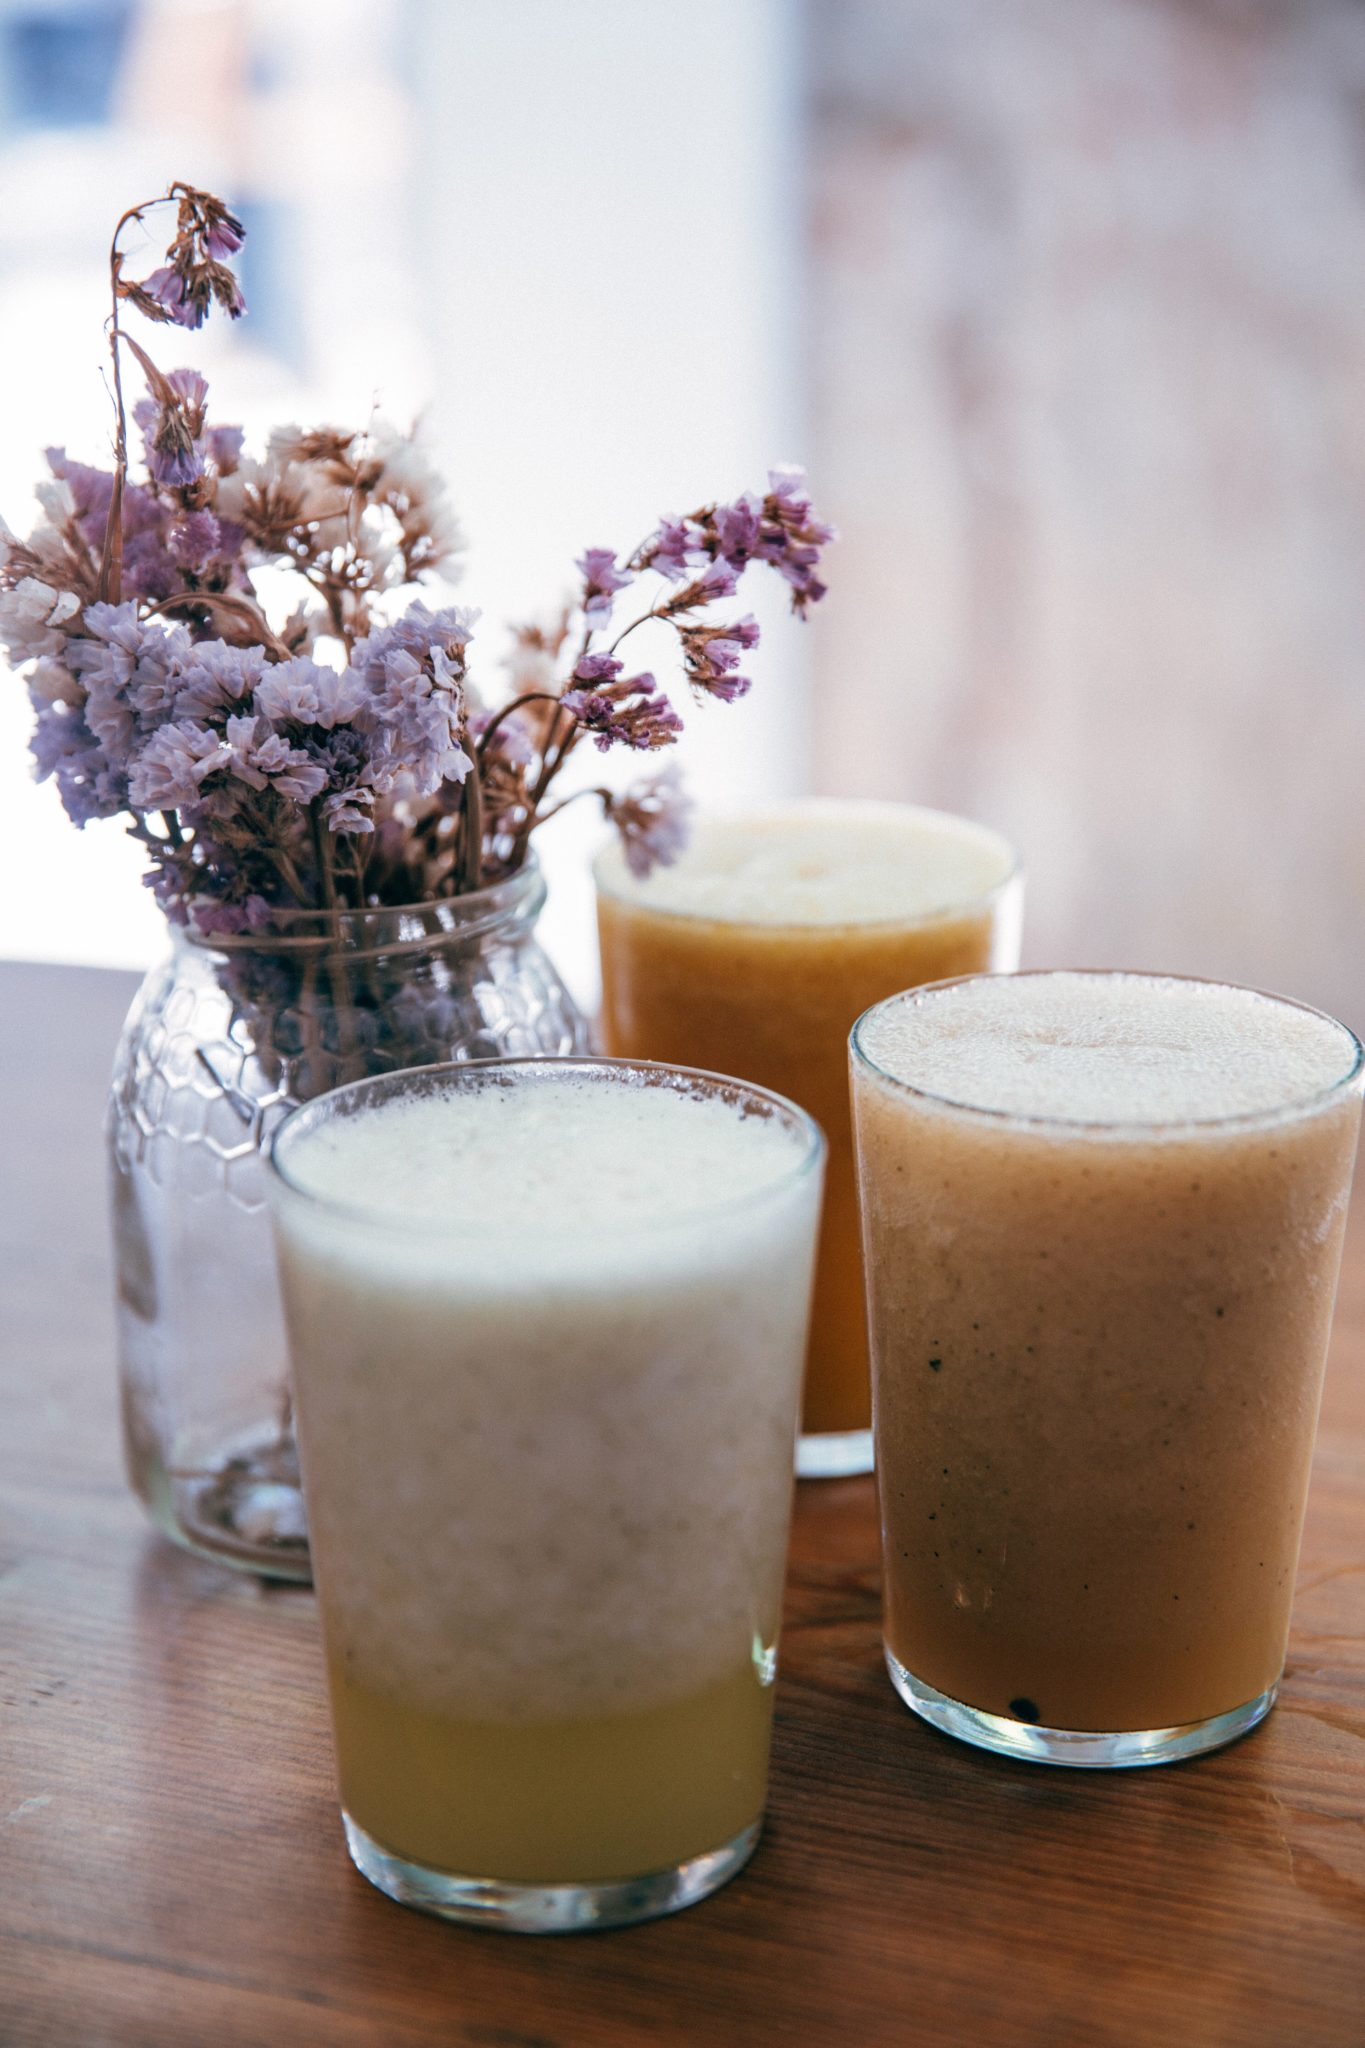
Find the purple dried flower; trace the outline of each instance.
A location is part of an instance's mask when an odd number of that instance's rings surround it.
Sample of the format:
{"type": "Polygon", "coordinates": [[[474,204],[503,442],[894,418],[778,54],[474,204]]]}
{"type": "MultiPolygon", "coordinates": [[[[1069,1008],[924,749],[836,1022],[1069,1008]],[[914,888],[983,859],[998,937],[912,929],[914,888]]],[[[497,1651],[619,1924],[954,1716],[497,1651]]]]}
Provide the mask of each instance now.
{"type": "Polygon", "coordinates": [[[759,544],[762,522],[762,502],[750,492],[730,505],[718,507],[715,517],[716,533],[722,557],[735,568],[742,570],[753,557],[759,544]]]}
{"type": "Polygon", "coordinates": [[[233,775],[259,791],[267,786],[267,775],[252,758],[256,744],[258,728],[262,721],[246,713],[227,717],[223,735],[230,750],[231,758],[228,764],[233,775]]]}
{"type": "Polygon", "coordinates": [[[606,653],[588,653],[578,660],[573,671],[574,681],[590,685],[612,682],[619,676],[624,665],[622,661],[606,653]]]}
{"type": "Polygon", "coordinates": [[[363,678],[351,670],[342,672],[317,664],[304,655],[270,666],[255,690],[254,708],[272,722],[319,726],[325,730],[350,722],[366,703],[368,694],[363,678]]]}
{"type": "Polygon", "coordinates": [[[205,509],[188,512],[170,527],[166,549],[176,565],[192,574],[202,576],[220,552],[222,543],[222,528],[216,517],[205,509]]]}
{"type": "Polygon", "coordinates": [[[748,614],[720,629],[710,644],[710,657],[713,665],[724,670],[736,666],[743,652],[752,650],[760,642],[760,628],[752,614],[748,614]]]}
{"type": "Polygon", "coordinates": [[[329,830],[334,834],[369,834],[375,831],[375,823],[369,811],[375,799],[373,791],[357,789],[328,798],[323,806],[323,815],[329,830]]]}
{"type": "Polygon", "coordinates": [[[436,647],[448,656],[461,656],[472,637],[478,611],[460,607],[445,607],[433,613],[419,600],[410,605],[398,620],[358,642],[352,653],[352,667],[376,688],[384,681],[386,666],[396,654],[406,654],[420,663],[429,661],[436,647]]]}
{"type": "Polygon", "coordinates": [[[752,680],[736,672],[744,653],[758,644],[760,627],[750,614],[730,625],[683,627],[681,631],[689,684],[695,689],[723,701],[734,701],[748,693],[752,680]]]}
{"type": "Polygon", "coordinates": [[[145,458],[149,477],[166,488],[184,488],[203,474],[203,461],[199,443],[204,429],[208,385],[197,370],[182,367],[160,378],[163,395],[141,399],[134,407],[134,417],[144,434],[145,458]]]}
{"type": "Polygon", "coordinates": [[[244,905],[199,898],[194,901],[193,918],[196,930],[204,936],[239,936],[247,929],[247,915],[244,905]]]}
{"type": "Polygon", "coordinates": [[[87,606],[82,617],[90,636],[71,640],[67,649],[67,662],[87,691],[86,721],[102,745],[119,755],[129,746],[134,730],[134,717],[126,695],[141,660],[147,631],[139,619],[136,604],[131,601],[117,606],[101,603],[87,606]]]}
{"type": "Polygon", "coordinates": [[[186,297],[185,278],[174,266],[162,266],[150,274],[142,283],[142,292],[159,306],[170,320],[190,329],[196,329],[201,325],[208,306],[199,307],[186,297]]]}
{"type": "Polygon", "coordinates": [[[224,211],[208,222],[203,237],[204,245],[210,257],[220,262],[237,253],[243,246],[245,232],[241,222],[232,215],[224,211]]]}
{"type": "Polygon", "coordinates": [[[235,473],[239,466],[244,438],[244,430],[239,426],[213,426],[208,429],[205,437],[208,455],[218,475],[224,477],[235,473]]]}
{"type": "Polygon", "coordinates": [[[253,715],[230,716],[225,723],[225,740],[231,751],[230,769],[234,776],[256,790],[273,787],[279,794],[303,803],[311,802],[327,786],[327,770],[304,750],[291,747],[282,735],[263,728],[264,721],[253,715]]]}
{"type": "MultiPolygon", "coordinates": [[[[102,543],[112,495],[114,479],[112,473],[70,460],[64,448],[50,446],[44,454],[52,475],[66,483],[72,494],[77,522],[87,542],[97,549],[102,543]]],[[[124,527],[128,520],[128,498],[132,491],[125,491],[124,527]]]]}
{"type": "Polygon", "coordinates": [[[90,820],[114,816],[128,805],[127,781],[112,765],[79,710],[64,703],[51,703],[40,708],[30,744],[37,780],[55,779],[62,804],[74,824],[82,829],[90,820]]]}
{"type": "Polygon", "coordinates": [[[705,537],[692,521],[685,519],[677,520],[666,518],[662,520],[655,536],[646,546],[641,557],[644,566],[651,567],[672,581],[680,581],[690,573],[690,566],[705,552],[705,537]]]}
{"type": "Polygon", "coordinates": [[[594,691],[571,690],[560,701],[592,735],[598,749],[605,752],[618,743],[634,750],[650,750],[672,744],[684,726],[664,695],[659,693],[657,679],[648,672],[594,691]]]}
{"type": "Polygon", "coordinates": [[[178,675],[174,709],[176,717],[210,719],[243,702],[251,695],[265,674],[268,666],[264,649],[258,646],[238,647],[219,639],[196,642],[186,655],[178,675]]]}
{"type": "MultiPolygon", "coordinates": [[[[269,901],[254,892],[241,901],[218,900],[196,895],[191,906],[194,926],[204,936],[236,936],[263,930],[273,922],[274,911],[269,901]]],[[[181,922],[188,921],[182,908],[181,922]]]]}
{"type": "Polygon", "coordinates": [[[167,550],[160,535],[149,531],[129,536],[125,525],[122,584],[125,594],[157,603],[176,592],[183,586],[177,563],[167,550]]]}
{"type": "Polygon", "coordinates": [[[836,529],[814,517],[811,501],[805,487],[805,472],[793,465],[771,470],[769,496],[764,500],[762,533],[754,556],[777,568],[792,588],[792,609],[802,617],[810,603],[818,601],[827,590],[817,573],[821,548],[836,537],[836,529]]]}
{"type": "Polygon", "coordinates": [[[769,471],[769,494],[792,524],[808,527],[812,539],[819,545],[836,539],[835,528],[812,518],[812,503],[807,487],[806,471],[800,465],[779,465],[769,471]]]}
{"type": "Polygon", "coordinates": [[[617,570],[614,551],[607,549],[588,549],[575,565],[584,579],[583,609],[586,619],[599,627],[605,625],[611,614],[614,594],[629,585],[632,577],[617,570]]]}
{"type": "Polygon", "coordinates": [[[677,765],[671,763],[659,775],[646,779],[607,801],[607,814],[620,832],[627,866],[638,879],[646,879],[655,865],[668,865],[675,861],[687,843],[691,801],[683,792],[677,765]]]}
{"type": "Polygon", "coordinates": [[[400,776],[415,795],[430,796],[445,782],[463,782],[474,764],[459,740],[464,707],[463,686],[464,655],[476,614],[453,606],[433,614],[420,601],[410,606],[398,621],[358,642],[353,655],[353,671],[366,688],[363,724],[384,728],[387,744],[386,772],[390,785],[400,776]]]}
{"type": "Polygon", "coordinates": [[[88,637],[72,640],[67,651],[70,664],[91,688],[101,684],[122,686],[131,681],[135,671],[147,663],[164,670],[186,653],[190,644],[182,628],[167,626],[161,619],[141,621],[133,601],[114,606],[106,603],[87,604],[81,617],[88,637]]]}
{"type": "Polygon", "coordinates": [[[129,798],[133,808],[146,812],[192,809],[199,798],[201,785],[209,776],[230,762],[233,750],[219,733],[188,721],[180,721],[157,730],[131,762],[129,773],[129,798]]]}
{"type": "Polygon", "coordinates": [[[178,200],[177,232],[167,252],[167,262],[140,284],[122,280],[120,259],[114,272],[117,296],[130,299],[148,317],[197,329],[215,300],[234,318],[245,309],[239,286],[225,259],[240,250],[245,233],[240,221],[212,194],[178,183],[166,195],[178,200]]]}
{"type": "Polygon", "coordinates": [[[734,595],[738,585],[739,573],[731,562],[717,560],[709,565],[694,585],[697,595],[693,602],[703,604],[734,595]]]}
{"type": "Polygon", "coordinates": [[[240,317],[246,312],[246,302],[239,283],[231,271],[216,263],[211,267],[210,279],[213,296],[233,320],[240,317]]]}
{"type": "Polygon", "coordinates": [[[667,615],[675,615],[734,595],[742,572],[725,559],[718,557],[701,574],[670,597],[663,609],[667,615]]]}

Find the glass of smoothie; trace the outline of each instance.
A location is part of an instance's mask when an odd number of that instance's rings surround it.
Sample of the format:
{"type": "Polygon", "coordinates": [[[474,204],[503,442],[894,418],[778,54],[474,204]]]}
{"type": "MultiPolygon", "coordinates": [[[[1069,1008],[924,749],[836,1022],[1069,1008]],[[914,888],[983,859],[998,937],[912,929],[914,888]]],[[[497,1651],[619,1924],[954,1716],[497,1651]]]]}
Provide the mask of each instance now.
{"type": "Polygon", "coordinates": [[[904,1702],[934,1725],[984,1748],[1049,1763],[1104,1767],[1167,1762],[1219,1746],[1267,1714],[1280,1680],[1361,1105],[1362,1048],[1347,1028],[1300,1004],[1227,985],[1141,974],[1055,972],[963,980],[902,994],[870,1010],[853,1032],[853,1086],[869,1291],[888,1670],[904,1702]]]}
{"type": "Polygon", "coordinates": [[[798,1101],[823,1126],[830,1149],[797,1463],[801,1476],[839,1476],[871,1470],[870,1386],[847,1068],[847,1036],[860,1011],[905,986],[979,970],[1006,970],[1018,965],[1023,879],[1015,853],[997,833],[946,813],[887,803],[812,799],[739,815],[701,814],[682,857],[641,880],[631,875],[618,845],[604,850],[595,867],[603,982],[602,1033],[606,1052],[732,1072],[798,1101]]]}
{"type": "Polygon", "coordinates": [[[823,1151],[819,1129],[795,1106],[740,1082],[659,1067],[590,1060],[512,1060],[407,1072],[346,1086],[293,1112],[274,1138],[272,1195],[346,1838],[358,1869],[390,1897],[450,1918],[533,1932],[617,1925],[685,1907],[723,1884],[751,1855],[763,1816],[779,1618],[823,1151]]]}

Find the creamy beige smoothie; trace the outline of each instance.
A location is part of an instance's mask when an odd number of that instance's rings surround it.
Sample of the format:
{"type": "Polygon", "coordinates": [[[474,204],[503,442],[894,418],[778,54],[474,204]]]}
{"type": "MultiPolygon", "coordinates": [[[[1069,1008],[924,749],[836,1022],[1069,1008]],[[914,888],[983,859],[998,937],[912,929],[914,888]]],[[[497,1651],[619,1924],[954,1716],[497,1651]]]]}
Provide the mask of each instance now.
{"type": "Polygon", "coordinates": [[[298,1113],[276,1143],[276,1219],[312,1545],[330,1679],[341,1793],[356,1860],[379,1883],[374,1854],[450,1878],[440,1911],[474,1879],[509,1888],[609,1886],[711,1857],[755,1831],[763,1808],[791,1473],[820,1181],[819,1135],[799,1112],[743,1087],[602,1062],[509,1062],[361,1084],[298,1113]]]}
{"type": "Polygon", "coordinates": [[[871,1463],[869,1379],[846,1059],[847,1034],[862,1009],[909,985],[981,969],[1017,966],[1022,886],[1013,849],[994,831],[945,813],[894,804],[811,800],[735,816],[702,815],[681,858],[641,881],[631,876],[617,846],[597,862],[605,1050],[627,1056],[672,1060],[743,1076],[799,1102],[822,1124],[830,1149],[804,1402],[802,1470],[866,1470],[871,1463]]]}
{"type": "Polygon", "coordinates": [[[888,1663],[908,1703],[966,1738],[1059,1761],[1144,1761],[1213,1745],[1266,1712],[1282,1663],[1360,1109],[1359,1046],[1345,1028],[1309,1009],[1233,987],[1139,975],[1053,973],[974,979],[901,995],[861,1018],[854,1037],[854,1093],[869,1290],[888,1663]],[[1238,1726],[1152,1741],[1049,1743],[1047,1731],[1185,1731],[1247,1709],[1238,1726]]]}

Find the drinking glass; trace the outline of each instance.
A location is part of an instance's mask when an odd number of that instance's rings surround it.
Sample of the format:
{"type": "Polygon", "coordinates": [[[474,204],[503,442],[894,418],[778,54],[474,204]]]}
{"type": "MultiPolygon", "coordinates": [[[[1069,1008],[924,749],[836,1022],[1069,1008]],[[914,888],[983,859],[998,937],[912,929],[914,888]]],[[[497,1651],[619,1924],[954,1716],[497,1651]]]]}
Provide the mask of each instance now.
{"type": "Polygon", "coordinates": [[[1024,879],[1014,850],[996,832],[949,814],[890,803],[810,799],[734,815],[702,814],[682,858],[643,881],[630,875],[618,846],[608,846],[595,867],[603,978],[602,1031],[607,1052],[734,1072],[800,1102],[822,1125],[830,1146],[798,1454],[801,1477],[841,1477],[872,1469],[870,1386],[846,1054],[848,1032],[862,1009],[909,985],[982,969],[1004,970],[1018,965],[1024,879]]]}
{"type": "Polygon", "coordinates": [[[904,1702],[939,1728],[986,1748],[1041,1762],[1108,1766],[1166,1762],[1215,1747],[1254,1725],[1271,1707],[1281,1672],[1361,1104],[1361,1046],[1344,1025],[1284,999],[1177,977],[1057,973],[965,980],[905,993],[867,1012],[852,1033],[853,1084],[871,1328],[888,1670],[904,1702]]]}
{"type": "Polygon", "coordinates": [[[824,1145],[812,1119],[776,1095],[721,1077],[627,1062],[556,1058],[443,1067],[358,1082],[295,1110],[274,1138],[272,1195],[347,1841],[359,1870],[390,1897],[451,1918],[534,1932],[615,1925],[678,1909],[716,1889],[752,1854],[763,1812],[791,1479],[824,1145]]]}

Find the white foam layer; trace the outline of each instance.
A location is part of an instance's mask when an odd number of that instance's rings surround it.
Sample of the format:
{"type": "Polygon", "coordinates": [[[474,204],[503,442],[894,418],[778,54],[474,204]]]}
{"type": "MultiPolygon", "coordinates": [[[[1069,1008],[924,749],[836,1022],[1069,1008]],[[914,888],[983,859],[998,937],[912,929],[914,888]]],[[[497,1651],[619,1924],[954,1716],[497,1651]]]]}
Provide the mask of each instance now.
{"type": "Polygon", "coordinates": [[[703,815],[696,821],[688,847],[675,863],[656,869],[643,883],[629,874],[618,846],[609,847],[596,865],[599,883],[607,893],[668,913],[735,923],[824,926],[924,920],[973,905],[1004,882],[1016,864],[1012,849],[997,833],[946,813],[890,804],[812,800],[739,816],[703,815]]]}
{"type": "Polygon", "coordinates": [[[756,1194],[794,1172],[805,1152],[804,1140],[781,1117],[752,1114],[715,1096],[626,1080],[540,1075],[401,1097],[353,1116],[337,1116],[285,1142],[281,1160],[293,1185],[324,1200],[398,1219],[465,1226],[481,1233],[581,1229],[588,1218],[597,1230],[653,1222],[756,1194]]]}
{"type": "Polygon", "coordinates": [[[1325,1017],[1244,989],[1154,976],[1059,973],[987,977],[943,989],[909,991],[874,1010],[858,1027],[858,1044],[867,1058],[892,1078],[959,1105],[1028,1117],[1116,1124],[1184,1122],[1280,1111],[1305,1102],[1347,1077],[1356,1052],[1349,1032],[1325,1017]]]}

